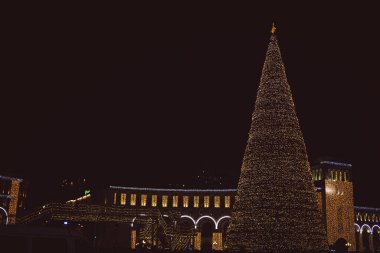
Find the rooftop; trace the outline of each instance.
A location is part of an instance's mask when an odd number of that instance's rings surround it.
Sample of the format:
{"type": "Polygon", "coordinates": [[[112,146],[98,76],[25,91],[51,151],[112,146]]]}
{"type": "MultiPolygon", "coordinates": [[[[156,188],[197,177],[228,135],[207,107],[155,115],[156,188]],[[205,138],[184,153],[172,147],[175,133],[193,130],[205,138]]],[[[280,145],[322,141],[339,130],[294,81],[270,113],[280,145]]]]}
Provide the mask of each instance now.
{"type": "Polygon", "coordinates": [[[23,179],[14,177],[4,176],[0,175],[0,179],[9,180],[15,180],[21,182],[23,181],[23,179]]]}
{"type": "Polygon", "coordinates": [[[183,189],[157,188],[146,188],[132,187],[114,186],[110,186],[111,189],[129,190],[142,191],[151,191],[158,192],[156,191],[169,192],[235,192],[238,190],[234,189],[183,189]]]}
{"type": "Polygon", "coordinates": [[[325,164],[338,166],[347,167],[351,168],[352,166],[352,164],[344,163],[329,161],[320,161],[320,164],[325,164]]]}

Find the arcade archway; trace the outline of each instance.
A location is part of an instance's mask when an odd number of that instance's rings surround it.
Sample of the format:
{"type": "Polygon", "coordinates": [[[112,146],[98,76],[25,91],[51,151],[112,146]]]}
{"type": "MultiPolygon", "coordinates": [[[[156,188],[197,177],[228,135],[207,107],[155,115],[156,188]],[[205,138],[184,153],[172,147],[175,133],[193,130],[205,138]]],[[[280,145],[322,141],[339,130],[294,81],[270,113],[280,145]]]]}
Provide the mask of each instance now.
{"type": "Polygon", "coordinates": [[[380,226],[376,225],[374,225],[372,229],[373,239],[374,251],[376,252],[380,252],[380,226]]]}
{"type": "Polygon", "coordinates": [[[217,248],[222,249],[224,249],[225,239],[226,237],[227,239],[227,230],[230,223],[230,216],[227,216],[220,218],[218,224],[218,233],[221,233],[220,241],[216,243],[221,243],[221,246],[217,248]]]}
{"type": "Polygon", "coordinates": [[[198,230],[201,232],[201,250],[211,252],[213,244],[213,233],[215,229],[215,225],[213,221],[209,219],[202,219],[197,225],[198,230]]]}
{"type": "Polygon", "coordinates": [[[371,251],[371,234],[372,232],[370,227],[366,224],[364,224],[361,228],[362,246],[362,248],[364,252],[368,252],[371,251]]]}
{"type": "Polygon", "coordinates": [[[0,225],[4,225],[8,224],[8,214],[6,210],[2,207],[0,207],[0,225]]]}

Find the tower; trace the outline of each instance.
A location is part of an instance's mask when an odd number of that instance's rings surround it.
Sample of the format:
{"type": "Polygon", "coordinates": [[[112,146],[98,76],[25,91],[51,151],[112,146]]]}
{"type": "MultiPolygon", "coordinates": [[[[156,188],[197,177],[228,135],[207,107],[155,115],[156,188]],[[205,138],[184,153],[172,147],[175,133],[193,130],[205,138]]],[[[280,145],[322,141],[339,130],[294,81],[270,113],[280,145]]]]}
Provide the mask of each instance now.
{"type": "Polygon", "coordinates": [[[318,205],[305,145],[295,109],[289,84],[288,84],[274,27],[273,27],[260,82],[247,143],[242,164],[236,199],[233,209],[231,221],[227,234],[226,248],[232,251],[245,250],[251,252],[275,252],[299,250],[304,251],[317,251],[327,249],[326,233],[318,205]]]}
{"type": "MultiPolygon", "coordinates": [[[[354,212],[353,187],[351,174],[352,168],[351,164],[323,160],[312,167],[313,178],[318,189],[318,195],[321,209],[323,216],[323,220],[326,225],[327,239],[329,245],[334,245],[338,239],[343,238],[351,245],[349,250],[355,250],[357,246],[355,241],[354,212]]],[[[359,247],[358,250],[362,250],[359,247]]]]}
{"type": "Polygon", "coordinates": [[[20,211],[25,211],[25,203],[26,189],[25,184],[23,179],[12,177],[0,175],[0,225],[5,224],[16,224],[16,214],[20,211]]]}

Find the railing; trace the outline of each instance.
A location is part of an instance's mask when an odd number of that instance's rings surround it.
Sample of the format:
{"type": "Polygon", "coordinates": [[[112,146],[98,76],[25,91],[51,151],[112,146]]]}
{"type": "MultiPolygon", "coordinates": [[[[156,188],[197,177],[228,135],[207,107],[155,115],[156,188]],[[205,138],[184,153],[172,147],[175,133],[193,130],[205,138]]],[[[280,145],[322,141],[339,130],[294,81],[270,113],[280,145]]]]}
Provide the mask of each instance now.
{"type": "Polygon", "coordinates": [[[160,238],[156,243],[163,248],[169,248],[172,250],[184,250],[189,245],[194,234],[194,229],[180,230],[179,226],[176,226],[174,221],[176,220],[174,216],[180,216],[173,213],[169,215],[170,219],[169,224],[165,221],[159,209],[133,208],[134,209],[117,206],[107,206],[83,204],[61,203],[50,203],[36,209],[17,220],[19,224],[24,224],[49,220],[64,221],[107,222],[130,223],[128,224],[137,223],[144,224],[140,233],[139,238],[149,240],[153,243],[154,238],[160,238]],[[162,228],[162,233],[159,235],[159,228],[162,228]]]}
{"type": "Polygon", "coordinates": [[[20,218],[17,222],[22,224],[29,223],[43,219],[76,221],[99,222],[109,222],[132,223],[133,219],[138,216],[142,218],[137,222],[145,222],[150,218],[154,218],[160,215],[159,209],[136,209],[114,206],[106,206],[82,204],[73,204],[51,203],[43,206],[34,210],[30,213],[20,218]]]}

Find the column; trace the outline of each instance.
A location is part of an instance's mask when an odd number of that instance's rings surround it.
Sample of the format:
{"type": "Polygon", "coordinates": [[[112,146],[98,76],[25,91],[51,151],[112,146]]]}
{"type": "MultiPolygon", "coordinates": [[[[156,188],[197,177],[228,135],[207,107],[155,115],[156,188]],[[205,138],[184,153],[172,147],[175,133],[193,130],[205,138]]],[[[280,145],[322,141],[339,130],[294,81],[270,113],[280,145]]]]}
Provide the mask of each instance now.
{"type": "Polygon", "coordinates": [[[133,229],[131,231],[131,249],[135,249],[136,245],[136,231],[137,230],[133,229]]]}
{"type": "Polygon", "coordinates": [[[158,221],[153,222],[155,223],[152,222],[151,227],[151,245],[152,247],[156,246],[156,226],[157,228],[156,222],[158,221]]]}
{"type": "Polygon", "coordinates": [[[196,232],[196,234],[194,240],[194,250],[201,250],[201,232],[196,232]]]}
{"type": "Polygon", "coordinates": [[[12,180],[11,184],[11,188],[10,192],[11,198],[9,205],[8,214],[9,217],[8,224],[15,224],[16,222],[16,215],[18,202],[18,198],[19,192],[20,182],[17,180],[12,180]]]}
{"type": "Polygon", "coordinates": [[[373,233],[369,233],[369,250],[370,252],[374,252],[374,246],[373,237],[373,233]]]}
{"type": "Polygon", "coordinates": [[[220,232],[214,232],[212,236],[212,250],[216,250],[220,251],[223,250],[222,233],[220,232]]]}
{"type": "Polygon", "coordinates": [[[363,244],[363,235],[361,230],[359,233],[359,242],[357,246],[359,252],[363,252],[364,251],[363,244]]]}

